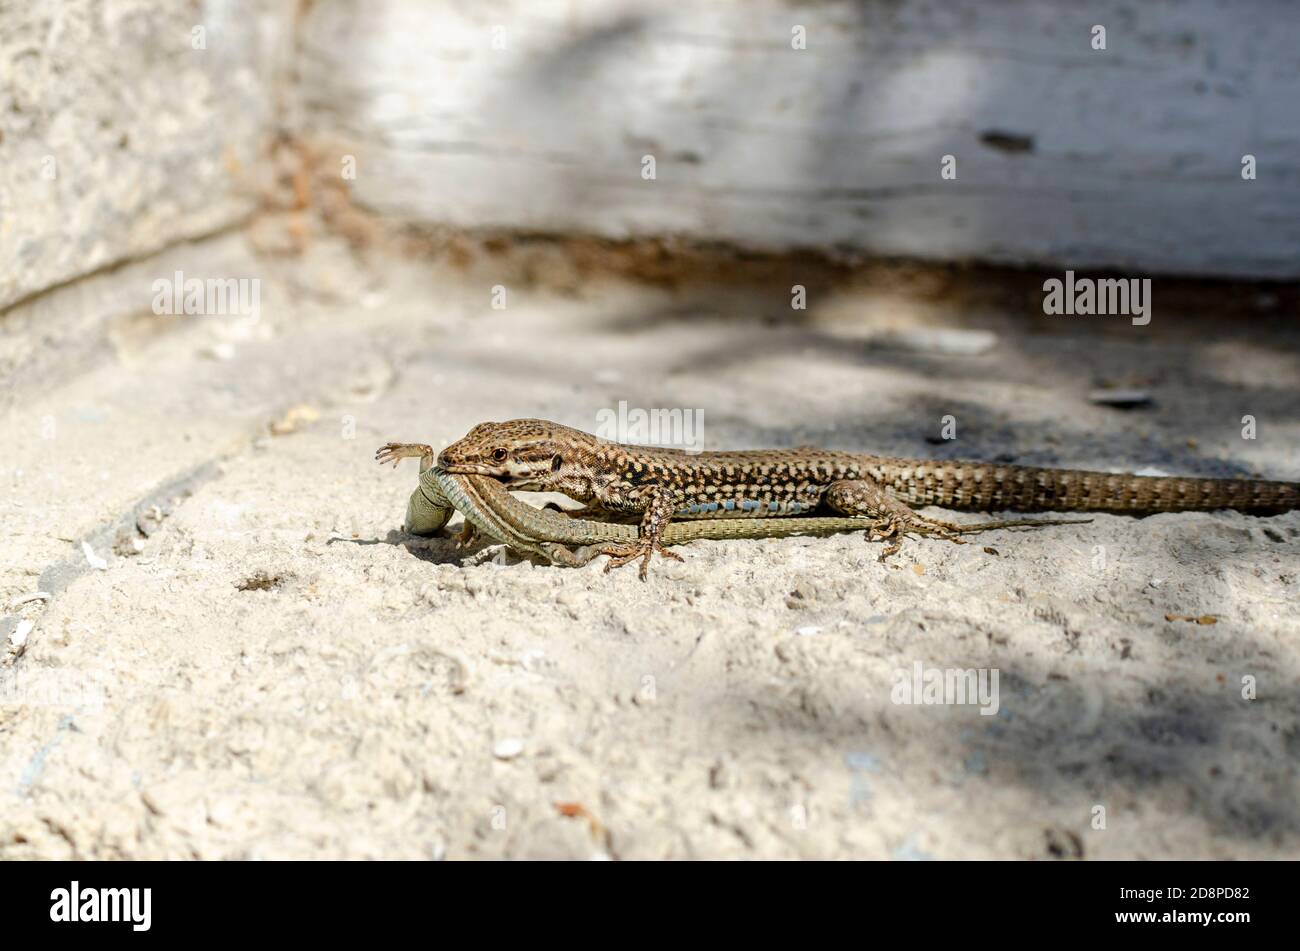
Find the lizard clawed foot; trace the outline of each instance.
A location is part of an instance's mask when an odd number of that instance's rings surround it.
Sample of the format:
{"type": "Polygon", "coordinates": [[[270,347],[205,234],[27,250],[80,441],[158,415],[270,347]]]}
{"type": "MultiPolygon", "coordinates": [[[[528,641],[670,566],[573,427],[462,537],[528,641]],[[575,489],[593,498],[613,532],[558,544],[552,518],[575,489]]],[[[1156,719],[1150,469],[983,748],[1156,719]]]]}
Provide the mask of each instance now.
{"type": "Polygon", "coordinates": [[[912,531],[918,534],[935,536],[959,545],[967,544],[959,535],[960,527],[951,523],[919,517],[917,523],[906,526],[904,531],[912,531]]]}
{"type": "Polygon", "coordinates": [[[865,536],[868,541],[892,540],[879,556],[878,561],[883,563],[901,550],[904,536],[908,533],[935,536],[960,545],[965,543],[956,533],[960,527],[944,522],[930,519],[910,513],[906,516],[890,513],[883,518],[883,526],[874,526],[865,536]]]}
{"type": "Polygon", "coordinates": [[[433,452],[432,447],[422,444],[387,443],[376,451],[375,458],[380,465],[391,463],[395,468],[403,458],[420,457],[427,460],[431,466],[433,458],[433,452]]]}
{"type": "Polygon", "coordinates": [[[905,536],[909,534],[938,536],[956,544],[965,544],[958,536],[961,530],[959,526],[926,517],[918,514],[902,502],[893,497],[871,478],[833,481],[827,488],[825,501],[832,509],[851,516],[865,515],[875,522],[866,535],[868,541],[889,539],[890,543],[878,559],[883,562],[900,550],[905,536]]]}
{"type": "Polygon", "coordinates": [[[462,549],[467,548],[473,545],[479,535],[477,527],[471,522],[467,520],[464,523],[460,532],[454,536],[455,545],[457,549],[462,549]]]}
{"type": "Polygon", "coordinates": [[[892,543],[886,547],[878,559],[881,564],[901,549],[902,543],[898,537],[900,526],[897,520],[891,519],[884,522],[883,528],[880,524],[872,527],[863,537],[869,542],[882,541],[886,539],[895,539],[892,543]]]}
{"type": "Polygon", "coordinates": [[[647,537],[642,537],[631,543],[612,543],[601,546],[595,553],[610,556],[604,568],[605,573],[640,559],[639,577],[643,581],[647,580],[647,573],[653,554],[657,552],[662,557],[680,562],[685,561],[682,557],[664,547],[658,540],[647,537]]]}

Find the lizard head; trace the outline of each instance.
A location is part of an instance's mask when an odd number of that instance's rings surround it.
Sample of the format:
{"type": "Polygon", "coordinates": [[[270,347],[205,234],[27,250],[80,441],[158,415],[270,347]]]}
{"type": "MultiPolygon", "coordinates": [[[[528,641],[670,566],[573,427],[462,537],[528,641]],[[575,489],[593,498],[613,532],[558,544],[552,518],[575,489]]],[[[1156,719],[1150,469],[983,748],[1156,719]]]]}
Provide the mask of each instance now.
{"type": "Polygon", "coordinates": [[[587,433],[544,420],[522,419],[503,422],[479,423],[463,438],[444,449],[438,457],[438,465],[450,473],[484,475],[498,479],[516,489],[539,491],[562,491],[585,454],[596,450],[601,441],[587,433]]]}

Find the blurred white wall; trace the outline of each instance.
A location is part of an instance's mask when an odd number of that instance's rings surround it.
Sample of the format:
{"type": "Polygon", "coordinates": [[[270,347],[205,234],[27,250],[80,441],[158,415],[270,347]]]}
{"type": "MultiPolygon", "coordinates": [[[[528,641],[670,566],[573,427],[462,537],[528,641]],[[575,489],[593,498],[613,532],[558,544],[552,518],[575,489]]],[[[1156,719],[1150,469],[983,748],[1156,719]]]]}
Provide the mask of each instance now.
{"type": "Polygon", "coordinates": [[[808,247],[848,256],[874,254],[1243,277],[1300,277],[1300,4],[1285,0],[1151,2],[1043,0],[716,0],[688,5],[632,0],[210,0],[189,4],[158,0],[0,0],[0,309],[76,277],[241,223],[257,206],[271,140],[281,129],[326,145],[325,167],[355,159],[354,200],[370,209],[425,225],[610,236],[675,236],[774,251],[808,247]],[[1242,159],[1256,157],[1257,180],[1242,180],[1242,159]],[[1091,48],[1097,25],[1106,28],[1106,50],[1091,48]],[[956,179],[940,177],[945,155],[953,157],[956,179]]]}
{"type": "Polygon", "coordinates": [[[614,236],[675,234],[772,250],[806,247],[861,253],[1214,275],[1296,277],[1300,270],[1300,7],[1290,0],[1135,2],[1131,0],[860,0],[721,0],[684,4],[631,0],[431,0],[345,0],[311,6],[303,24],[300,86],[309,125],[340,133],[342,150],[357,157],[356,197],[370,207],[422,223],[614,236]],[[1257,180],[1242,180],[1242,160],[1256,156],[1257,180]],[[955,159],[956,180],[940,178],[944,155],[955,159]],[[1106,49],[1093,49],[1094,25],[1105,27],[1106,49]],[[641,175],[646,155],[655,158],[655,180],[641,175]],[[794,48],[800,26],[807,48],[794,48]]]}

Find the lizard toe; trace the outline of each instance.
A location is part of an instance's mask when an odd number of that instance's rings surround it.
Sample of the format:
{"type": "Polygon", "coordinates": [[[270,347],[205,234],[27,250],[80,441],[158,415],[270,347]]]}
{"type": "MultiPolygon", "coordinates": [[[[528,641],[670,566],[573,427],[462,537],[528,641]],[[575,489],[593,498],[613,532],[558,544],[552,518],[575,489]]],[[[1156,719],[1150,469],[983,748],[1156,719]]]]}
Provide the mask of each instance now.
{"type": "Polygon", "coordinates": [[[664,547],[660,542],[642,538],[630,544],[609,544],[601,547],[596,553],[607,555],[609,559],[604,568],[604,573],[639,560],[640,564],[638,574],[641,580],[647,580],[650,564],[655,553],[669,560],[684,561],[682,557],[664,547]]]}

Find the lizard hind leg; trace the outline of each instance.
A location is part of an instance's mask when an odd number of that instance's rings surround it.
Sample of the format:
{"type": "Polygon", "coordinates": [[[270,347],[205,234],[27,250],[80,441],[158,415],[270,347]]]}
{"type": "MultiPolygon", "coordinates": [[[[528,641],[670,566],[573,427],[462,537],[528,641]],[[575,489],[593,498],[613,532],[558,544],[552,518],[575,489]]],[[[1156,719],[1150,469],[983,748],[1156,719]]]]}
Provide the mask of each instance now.
{"type": "Polygon", "coordinates": [[[933,535],[958,544],[965,544],[958,536],[960,526],[919,515],[905,504],[889,495],[878,483],[870,479],[834,481],[827,489],[825,503],[842,514],[853,516],[865,516],[876,520],[877,524],[866,536],[869,541],[891,540],[878,559],[883,562],[901,549],[905,534],[933,535]]]}
{"type": "Polygon", "coordinates": [[[684,561],[682,557],[664,547],[662,543],[663,530],[671,518],[675,503],[670,493],[657,489],[647,500],[637,539],[629,543],[607,543],[598,547],[595,553],[607,555],[609,559],[604,568],[605,573],[636,561],[640,561],[639,576],[642,581],[646,580],[652,557],[655,553],[666,559],[684,561]]]}

